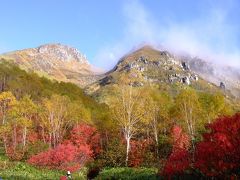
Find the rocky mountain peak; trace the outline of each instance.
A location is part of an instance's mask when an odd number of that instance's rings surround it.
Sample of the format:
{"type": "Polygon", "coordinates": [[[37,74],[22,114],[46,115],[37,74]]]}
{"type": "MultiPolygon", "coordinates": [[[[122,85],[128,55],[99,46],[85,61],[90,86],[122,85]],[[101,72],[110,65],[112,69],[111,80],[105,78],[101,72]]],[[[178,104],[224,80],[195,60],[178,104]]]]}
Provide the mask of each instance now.
{"type": "Polygon", "coordinates": [[[190,86],[201,91],[216,92],[220,90],[229,94],[228,90],[230,90],[233,95],[240,97],[239,90],[240,89],[239,82],[239,77],[236,70],[234,72],[232,68],[226,68],[222,69],[209,61],[207,61],[197,57],[185,56],[175,54],[161,48],[161,50],[146,45],[138,49],[127,54],[119,60],[116,66],[101,79],[88,87],[86,92],[96,94],[100,93],[106,89],[111,88],[111,86],[126,84],[136,87],[148,85],[155,86],[161,86],[174,89],[170,90],[175,92],[174,87],[181,87],[190,86]]]}
{"type": "Polygon", "coordinates": [[[85,55],[80,52],[75,48],[66,45],[58,44],[45,44],[47,45],[43,45],[37,48],[37,52],[40,54],[47,54],[53,58],[56,58],[57,60],[69,62],[70,61],[76,61],[80,63],[83,63],[88,64],[88,59],[87,61],[86,55],[85,55]]]}
{"type": "Polygon", "coordinates": [[[46,44],[40,46],[36,48],[32,48],[14,51],[0,55],[3,59],[10,60],[14,63],[18,65],[22,68],[28,71],[32,71],[36,72],[42,76],[45,76],[49,78],[54,79],[58,81],[71,82],[83,87],[95,81],[102,72],[101,70],[91,65],[88,61],[85,55],[83,54],[75,48],[66,45],[58,44],[46,44]]]}
{"type": "Polygon", "coordinates": [[[189,85],[193,83],[196,84],[199,79],[198,75],[191,71],[188,63],[177,58],[169,52],[165,50],[158,50],[150,46],[145,46],[125,56],[121,59],[113,70],[108,73],[106,77],[99,81],[99,84],[102,86],[108,85],[112,83],[116,83],[118,84],[125,83],[129,84],[133,86],[143,86],[146,84],[158,84],[162,83],[171,84],[180,84],[189,85]]]}

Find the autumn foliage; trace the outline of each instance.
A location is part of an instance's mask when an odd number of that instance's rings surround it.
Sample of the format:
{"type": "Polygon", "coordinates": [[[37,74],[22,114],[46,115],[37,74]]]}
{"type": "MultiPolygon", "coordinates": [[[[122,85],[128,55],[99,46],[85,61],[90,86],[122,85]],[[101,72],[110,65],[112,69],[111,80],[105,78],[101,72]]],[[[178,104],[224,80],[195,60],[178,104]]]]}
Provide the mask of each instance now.
{"type": "Polygon", "coordinates": [[[38,166],[46,167],[51,168],[65,170],[72,169],[70,170],[75,170],[79,168],[80,166],[81,165],[77,163],[77,158],[78,152],[76,147],[71,144],[67,144],[65,145],[58,145],[55,149],[51,149],[47,151],[31,157],[28,162],[31,164],[38,166]]]}
{"type": "Polygon", "coordinates": [[[167,160],[166,164],[163,171],[163,174],[169,176],[178,174],[178,175],[183,173],[189,166],[190,162],[190,156],[188,150],[190,143],[189,144],[190,141],[188,135],[185,133],[183,131],[181,127],[175,125],[172,129],[173,147],[172,152],[167,160]]]}
{"type": "Polygon", "coordinates": [[[194,175],[207,177],[229,177],[233,175],[239,176],[240,172],[240,114],[230,117],[225,117],[240,109],[233,104],[229,104],[224,95],[201,92],[196,91],[190,87],[184,89],[177,95],[178,89],[174,86],[170,93],[167,87],[161,85],[158,90],[153,87],[140,88],[114,86],[108,98],[109,103],[105,104],[98,103],[73,84],[53,82],[33,74],[29,75],[16,67],[10,68],[8,64],[0,66],[0,86],[2,90],[0,94],[0,142],[5,154],[11,160],[26,161],[35,166],[46,168],[75,171],[86,165],[89,170],[89,174],[94,176],[105,167],[120,167],[124,166],[135,167],[153,167],[161,169],[161,175],[169,177],[175,176],[194,175]],[[181,126],[171,126],[176,120],[181,126]]]}
{"type": "Polygon", "coordinates": [[[94,152],[98,152],[99,149],[94,147],[98,145],[98,138],[99,136],[95,128],[85,124],[81,124],[73,128],[71,132],[71,136],[69,140],[67,140],[53,149],[49,149],[49,150],[33,156],[27,161],[31,164],[38,166],[47,167],[53,169],[67,170],[74,171],[78,170],[81,167],[94,156],[94,152]]]}
{"type": "Polygon", "coordinates": [[[196,158],[195,167],[199,169],[203,173],[208,176],[220,176],[228,174],[234,174],[240,167],[240,146],[239,148],[240,142],[240,114],[236,114],[235,116],[229,117],[223,117],[218,119],[207,127],[211,131],[203,135],[204,140],[197,145],[196,154],[196,158]]]}
{"type": "MultiPolygon", "coordinates": [[[[145,160],[147,151],[149,151],[150,147],[154,144],[152,139],[144,139],[142,140],[133,140],[131,143],[131,149],[129,161],[129,166],[132,167],[137,167],[141,166],[144,161],[145,160]]],[[[147,158],[149,158],[148,156],[147,158]]]]}
{"type": "Polygon", "coordinates": [[[98,155],[99,154],[101,150],[100,145],[100,135],[95,127],[83,123],[74,127],[70,134],[70,141],[76,146],[80,149],[86,147],[92,150],[92,154],[94,157],[98,155]]]}

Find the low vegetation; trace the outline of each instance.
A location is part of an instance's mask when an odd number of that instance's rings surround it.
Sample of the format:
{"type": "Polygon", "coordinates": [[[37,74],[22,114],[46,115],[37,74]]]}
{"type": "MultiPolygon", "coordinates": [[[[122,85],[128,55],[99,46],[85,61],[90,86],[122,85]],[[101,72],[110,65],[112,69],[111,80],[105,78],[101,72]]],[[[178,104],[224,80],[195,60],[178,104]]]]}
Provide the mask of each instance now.
{"type": "MultiPolygon", "coordinates": [[[[66,175],[66,171],[52,170],[44,168],[43,169],[37,168],[28,164],[29,163],[22,162],[10,161],[7,157],[2,154],[4,154],[1,148],[0,163],[0,176],[2,179],[21,180],[19,179],[30,180],[34,179],[39,180],[48,179],[55,180],[59,180],[62,176],[66,175]]],[[[81,170],[71,175],[75,179],[86,179],[87,172],[87,168],[82,168],[81,170]]]]}
{"type": "Polygon", "coordinates": [[[159,170],[152,168],[107,168],[103,170],[102,170],[99,175],[95,178],[96,180],[109,179],[117,179],[134,180],[147,180],[145,179],[152,180],[156,180],[158,179],[157,172],[159,170]]]}

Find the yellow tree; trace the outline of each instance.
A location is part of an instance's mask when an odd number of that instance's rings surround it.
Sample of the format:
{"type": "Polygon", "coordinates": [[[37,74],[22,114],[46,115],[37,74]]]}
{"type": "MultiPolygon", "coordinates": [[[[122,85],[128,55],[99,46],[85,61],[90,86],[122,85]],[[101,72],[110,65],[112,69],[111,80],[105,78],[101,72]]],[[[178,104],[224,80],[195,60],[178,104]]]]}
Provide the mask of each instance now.
{"type": "Polygon", "coordinates": [[[8,138],[12,140],[8,141],[12,143],[7,145],[11,145],[7,148],[9,149],[11,153],[10,153],[12,157],[21,157],[19,155],[23,156],[26,149],[27,141],[27,136],[29,128],[32,126],[32,119],[33,117],[36,113],[36,106],[32,101],[29,96],[24,96],[23,98],[18,101],[16,101],[15,105],[9,110],[8,115],[8,119],[7,126],[9,130],[8,134],[8,138]],[[17,145],[21,144],[20,143],[23,145],[18,147],[24,147],[22,148],[17,150],[17,145]]]}
{"type": "Polygon", "coordinates": [[[14,109],[17,117],[16,117],[18,122],[18,126],[21,127],[22,131],[22,141],[23,147],[25,147],[27,142],[27,136],[28,130],[32,125],[33,124],[32,121],[33,117],[36,115],[37,111],[37,105],[31,100],[30,96],[25,96],[21,99],[20,99],[17,105],[14,109]]]}
{"type": "Polygon", "coordinates": [[[62,141],[64,136],[69,128],[70,128],[75,124],[79,123],[81,121],[89,122],[91,118],[91,114],[90,113],[83,105],[79,104],[79,102],[71,102],[71,101],[67,96],[53,95],[52,95],[50,99],[44,99],[42,104],[43,104],[41,123],[41,127],[43,128],[43,136],[44,138],[45,130],[48,132],[49,138],[49,146],[51,147],[55,147],[62,141]]]}
{"type": "MultiPolygon", "coordinates": [[[[172,105],[172,102],[170,97],[165,94],[160,92],[161,91],[154,89],[150,89],[149,87],[143,91],[146,93],[144,95],[146,99],[145,104],[145,108],[146,115],[144,120],[149,130],[147,130],[148,135],[151,131],[156,144],[156,151],[158,155],[159,137],[160,131],[162,131],[166,134],[167,129],[166,131],[167,126],[170,122],[169,112],[172,105]]],[[[146,132],[146,125],[144,129],[146,132]]]]}
{"type": "Polygon", "coordinates": [[[175,105],[175,112],[178,118],[184,123],[187,128],[188,133],[191,138],[192,144],[193,149],[195,149],[194,143],[196,135],[197,129],[196,131],[198,121],[200,118],[201,107],[199,102],[198,95],[195,90],[188,88],[190,89],[186,89],[182,90],[176,98],[175,105]]]}
{"type": "Polygon", "coordinates": [[[132,86],[123,86],[120,90],[119,94],[116,96],[115,100],[112,105],[112,110],[114,118],[115,119],[123,134],[126,141],[126,157],[125,161],[126,167],[128,164],[129,155],[130,149],[130,144],[131,140],[136,133],[139,127],[138,128],[138,123],[143,119],[145,114],[144,105],[144,101],[142,97],[141,98],[141,93],[135,89],[134,90],[132,86]]]}
{"type": "Polygon", "coordinates": [[[14,95],[10,92],[2,92],[0,95],[0,125],[1,129],[0,129],[5,149],[6,152],[7,148],[7,137],[6,133],[10,130],[8,124],[8,118],[10,110],[16,105],[17,101],[14,95]]]}
{"type": "Polygon", "coordinates": [[[233,111],[229,104],[226,102],[225,97],[221,94],[219,93],[217,94],[201,93],[199,97],[200,102],[203,110],[203,118],[207,120],[205,121],[208,123],[210,123],[219,116],[226,115],[231,115],[233,111]]]}
{"type": "Polygon", "coordinates": [[[47,128],[49,135],[49,143],[50,147],[56,147],[56,145],[58,145],[61,140],[63,135],[63,131],[62,131],[68,120],[67,118],[68,116],[68,112],[70,101],[69,97],[57,95],[52,95],[50,99],[45,99],[43,100],[44,114],[44,119],[46,122],[47,128]]]}

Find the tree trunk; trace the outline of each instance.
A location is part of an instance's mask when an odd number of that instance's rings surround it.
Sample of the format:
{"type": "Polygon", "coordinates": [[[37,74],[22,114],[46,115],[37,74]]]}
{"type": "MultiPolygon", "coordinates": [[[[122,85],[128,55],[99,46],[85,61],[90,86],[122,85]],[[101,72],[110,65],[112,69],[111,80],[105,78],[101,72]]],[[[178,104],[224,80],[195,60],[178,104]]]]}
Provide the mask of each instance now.
{"type": "Polygon", "coordinates": [[[53,134],[49,133],[49,148],[53,147],[52,146],[52,135],[53,134]]]}
{"type": "Polygon", "coordinates": [[[154,128],[154,133],[156,145],[156,151],[157,157],[159,157],[158,146],[159,145],[158,140],[158,133],[156,125],[154,128]]]}
{"type": "Polygon", "coordinates": [[[14,125],[13,134],[13,146],[14,152],[15,152],[17,144],[17,138],[16,125],[14,125]]]}
{"type": "Polygon", "coordinates": [[[23,145],[25,148],[26,145],[26,141],[27,133],[27,129],[28,128],[24,127],[23,134],[23,145]]]}
{"type": "Polygon", "coordinates": [[[126,157],[125,164],[127,168],[128,165],[129,156],[130,148],[130,138],[128,135],[126,138],[127,145],[126,150],[126,157]]]}
{"type": "Polygon", "coordinates": [[[57,147],[56,146],[56,135],[54,131],[53,136],[53,148],[57,147]]]}
{"type": "Polygon", "coordinates": [[[7,153],[7,142],[6,137],[3,137],[3,141],[5,150],[5,153],[7,153]]]}
{"type": "Polygon", "coordinates": [[[46,142],[45,135],[44,126],[42,129],[42,137],[45,144],[46,142]]]}

